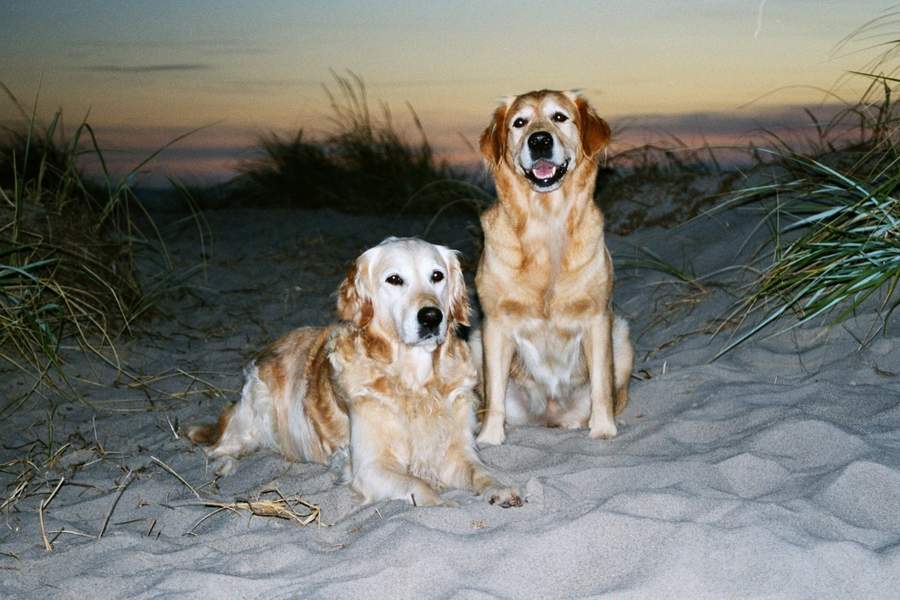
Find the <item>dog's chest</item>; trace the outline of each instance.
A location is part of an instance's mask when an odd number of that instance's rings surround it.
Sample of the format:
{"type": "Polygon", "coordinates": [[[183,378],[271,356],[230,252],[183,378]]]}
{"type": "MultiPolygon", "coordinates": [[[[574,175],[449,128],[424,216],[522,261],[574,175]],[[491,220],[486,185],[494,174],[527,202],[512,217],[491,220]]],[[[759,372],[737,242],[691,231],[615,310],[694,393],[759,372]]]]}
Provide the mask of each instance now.
{"type": "Polygon", "coordinates": [[[410,445],[414,447],[422,440],[432,440],[439,445],[444,438],[458,425],[455,420],[457,404],[461,401],[459,391],[462,386],[454,378],[450,381],[445,380],[431,370],[416,373],[415,363],[405,365],[404,373],[394,372],[390,378],[393,383],[390,390],[385,396],[385,401],[392,407],[398,419],[405,424],[404,428],[410,445]]]}
{"type": "Polygon", "coordinates": [[[576,324],[563,324],[545,319],[530,318],[522,321],[512,333],[519,359],[534,381],[544,387],[548,396],[557,396],[566,395],[571,387],[582,382],[584,378],[584,364],[582,348],[584,328],[576,324]]]}
{"type": "Polygon", "coordinates": [[[454,415],[453,406],[448,399],[432,390],[423,390],[413,396],[409,396],[398,406],[397,416],[402,425],[402,440],[395,440],[402,445],[403,449],[398,456],[404,456],[403,462],[407,463],[410,473],[432,479],[442,464],[453,442],[459,435],[462,424],[458,422],[454,415]]]}
{"type": "Polygon", "coordinates": [[[527,223],[521,239],[520,258],[521,279],[538,284],[546,288],[547,293],[551,293],[563,269],[563,260],[569,242],[564,215],[558,215],[542,221],[534,220],[527,223]]]}
{"type": "Polygon", "coordinates": [[[492,291],[488,292],[505,306],[515,308],[511,311],[534,317],[553,318],[554,313],[565,312],[567,306],[592,304],[601,293],[606,255],[602,240],[584,236],[577,238],[570,235],[564,220],[556,219],[548,223],[538,222],[530,223],[514,247],[495,248],[488,245],[485,249],[487,256],[482,282],[487,282],[492,291]]]}

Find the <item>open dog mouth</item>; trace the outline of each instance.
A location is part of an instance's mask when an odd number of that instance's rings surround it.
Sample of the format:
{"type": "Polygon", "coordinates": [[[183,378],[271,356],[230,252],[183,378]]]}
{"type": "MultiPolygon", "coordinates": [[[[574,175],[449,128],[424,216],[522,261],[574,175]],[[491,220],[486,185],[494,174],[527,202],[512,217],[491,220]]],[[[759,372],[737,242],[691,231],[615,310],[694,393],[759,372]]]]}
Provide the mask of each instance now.
{"type": "Polygon", "coordinates": [[[535,162],[531,169],[523,169],[525,176],[536,186],[542,188],[550,187],[559,182],[566,173],[569,165],[568,158],[562,165],[557,165],[548,160],[542,159],[535,162]]]}

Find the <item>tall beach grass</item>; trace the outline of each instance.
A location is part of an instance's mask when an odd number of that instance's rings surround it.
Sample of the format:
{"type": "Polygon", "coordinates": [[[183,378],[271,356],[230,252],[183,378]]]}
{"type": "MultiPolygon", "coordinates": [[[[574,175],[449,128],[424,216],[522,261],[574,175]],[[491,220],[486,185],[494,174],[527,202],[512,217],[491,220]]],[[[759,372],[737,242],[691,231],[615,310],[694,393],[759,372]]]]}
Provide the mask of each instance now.
{"type": "Polygon", "coordinates": [[[418,116],[411,105],[407,106],[415,131],[413,139],[398,128],[388,105],[373,110],[363,79],[349,71],[345,76],[333,72],[333,87],[323,86],[329,101],[331,132],[317,138],[311,138],[301,129],[289,137],[271,133],[260,138],[256,157],[245,161],[239,168],[240,174],[227,187],[227,201],[244,205],[279,206],[314,209],[329,208],[348,213],[395,214],[404,212],[427,213],[463,207],[473,201],[477,203],[489,200],[483,188],[473,184],[471,177],[459,169],[452,168],[435,156],[418,116]]]}
{"type": "MultiPolygon", "coordinates": [[[[807,146],[812,149],[801,151],[774,135],[770,146],[755,148],[758,158],[774,177],[770,183],[739,189],[725,204],[729,206],[751,202],[765,203],[774,235],[774,246],[769,260],[733,312],[746,324],[720,351],[721,355],[790,314],[794,318],[775,332],[780,333],[821,317],[829,317],[834,324],[854,315],[866,299],[878,297],[877,311],[881,318],[874,325],[886,326],[900,302],[896,292],[900,274],[900,106],[897,102],[898,84],[896,59],[900,52],[898,35],[888,35],[886,40],[878,41],[879,57],[864,70],[851,72],[847,76],[869,82],[861,97],[824,123],[810,113],[817,133],[807,146]]],[[[900,25],[900,11],[886,14],[856,31],[854,36],[868,36],[888,25],[900,25]]],[[[865,343],[879,328],[873,326],[865,343]]]]}
{"type": "Polygon", "coordinates": [[[19,125],[0,131],[0,364],[0,368],[17,370],[31,380],[31,388],[0,405],[0,412],[16,407],[34,392],[46,386],[71,392],[63,366],[67,348],[82,350],[117,368],[122,368],[115,346],[121,335],[130,333],[133,323],[152,307],[158,295],[171,281],[171,265],[159,232],[127,182],[156,155],[148,157],[122,178],[115,178],[108,170],[94,132],[85,119],[69,134],[64,130],[62,113],[58,110],[46,124],[37,117],[37,98],[33,110],[27,111],[7,87],[0,87],[21,116],[19,125]],[[140,284],[136,270],[136,252],[147,246],[161,268],[140,284]],[[78,166],[87,153],[96,158],[101,168],[100,177],[88,179],[78,166]]]}

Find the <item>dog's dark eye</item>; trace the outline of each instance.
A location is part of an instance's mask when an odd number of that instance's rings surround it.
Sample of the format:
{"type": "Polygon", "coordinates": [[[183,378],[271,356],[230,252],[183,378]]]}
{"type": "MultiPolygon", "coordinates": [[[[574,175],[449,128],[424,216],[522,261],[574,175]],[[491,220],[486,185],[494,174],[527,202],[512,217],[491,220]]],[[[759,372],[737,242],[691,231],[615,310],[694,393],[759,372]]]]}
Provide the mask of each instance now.
{"type": "Polygon", "coordinates": [[[387,277],[385,281],[390,284],[395,286],[399,286],[403,285],[404,281],[399,275],[394,274],[387,277]]]}
{"type": "Polygon", "coordinates": [[[437,283],[443,280],[445,275],[441,272],[436,270],[432,273],[431,278],[432,283],[437,283]]]}
{"type": "Polygon", "coordinates": [[[564,122],[568,120],[568,117],[564,114],[560,112],[557,112],[553,114],[552,119],[554,122],[560,123],[564,122]]]}
{"type": "Polygon", "coordinates": [[[520,128],[527,124],[527,120],[521,117],[514,120],[512,126],[515,128],[520,128]]]}

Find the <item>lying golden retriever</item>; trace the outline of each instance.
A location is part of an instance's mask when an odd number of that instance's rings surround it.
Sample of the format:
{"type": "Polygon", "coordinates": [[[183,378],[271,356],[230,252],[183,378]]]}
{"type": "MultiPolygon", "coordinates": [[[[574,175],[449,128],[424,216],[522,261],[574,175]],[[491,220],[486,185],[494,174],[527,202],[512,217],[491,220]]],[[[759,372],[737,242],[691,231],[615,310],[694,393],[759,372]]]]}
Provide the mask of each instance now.
{"type": "Polygon", "coordinates": [[[475,353],[483,342],[484,388],[487,408],[478,444],[500,444],[505,440],[504,423],[518,424],[537,423],[576,429],[589,425],[592,438],[610,438],[618,434],[614,416],[626,406],[633,354],[626,321],[612,314],[613,268],[605,243],[603,216],[593,200],[597,170],[596,157],[609,141],[610,129],[583,98],[574,93],[541,90],[510,98],[495,110],[493,120],[480,137],[480,148],[495,178],[498,200],[481,217],[485,241],[476,279],[477,291],[484,313],[483,331],[472,340],[475,353]]]}
{"type": "Polygon", "coordinates": [[[232,472],[239,456],[261,447],[278,451],[288,459],[325,463],[335,453],[349,446],[348,478],[352,478],[351,488],[367,503],[383,499],[402,499],[420,506],[444,504],[437,490],[444,487],[463,488],[486,494],[488,501],[506,506],[522,504],[516,490],[499,486],[484,468],[476,454],[473,440],[476,374],[467,345],[456,336],[455,326],[468,323],[469,301],[456,252],[415,239],[390,238],[359,256],[338,291],[338,314],[344,322],[322,328],[302,328],[292,331],[261,352],[246,370],[241,401],[224,410],[216,425],[190,427],[188,437],[206,445],[220,475],[232,472]]]}

